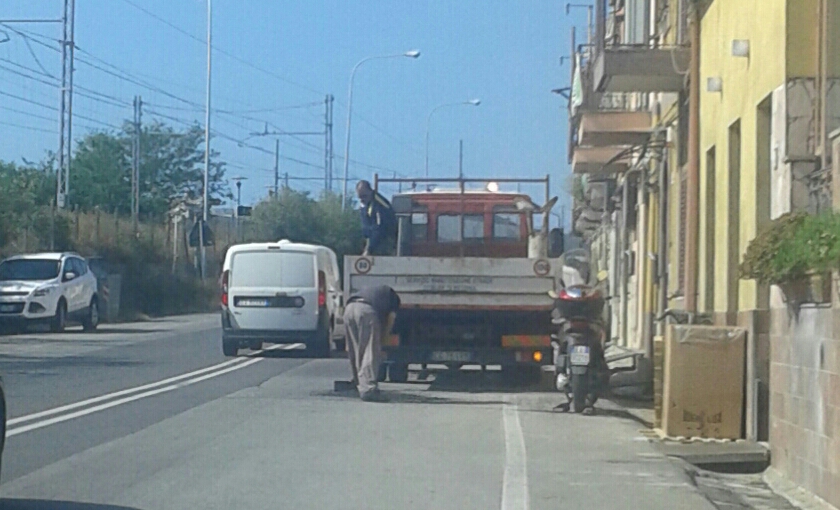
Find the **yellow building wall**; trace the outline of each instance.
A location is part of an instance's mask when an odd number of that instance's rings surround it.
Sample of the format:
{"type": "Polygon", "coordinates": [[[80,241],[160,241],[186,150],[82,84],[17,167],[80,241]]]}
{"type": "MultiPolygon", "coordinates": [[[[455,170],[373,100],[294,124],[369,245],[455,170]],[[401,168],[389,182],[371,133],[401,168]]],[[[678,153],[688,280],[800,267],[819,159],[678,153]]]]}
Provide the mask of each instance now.
{"type": "MultiPolygon", "coordinates": [[[[716,265],[713,272],[708,270],[700,271],[703,277],[714,277],[714,312],[724,312],[735,307],[729,303],[726,283],[731,271],[727,264],[730,243],[738,243],[739,260],[749,242],[756,234],[756,122],[758,104],[785,82],[786,70],[785,29],[789,3],[808,3],[815,0],[715,0],[703,16],[701,23],[701,57],[700,68],[701,82],[700,189],[701,239],[706,239],[705,229],[714,228],[716,265]],[[738,211],[729,210],[729,128],[740,119],[741,130],[740,189],[738,211]],[[705,154],[713,146],[716,150],[717,158],[715,182],[716,225],[705,225],[705,154]],[[731,56],[732,40],[749,40],[749,58],[731,56]],[[723,86],[720,93],[705,91],[708,77],[721,77],[723,86]],[[728,238],[730,221],[739,221],[739,239],[728,238]]],[[[737,310],[756,309],[757,291],[754,281],[740,281],[737,310]]],[[[705,255],[700,253],[700,264],[705,267],[705,255]]],[[[698,286],[701,291],[704,287],[702,280],[698,286]]]]}

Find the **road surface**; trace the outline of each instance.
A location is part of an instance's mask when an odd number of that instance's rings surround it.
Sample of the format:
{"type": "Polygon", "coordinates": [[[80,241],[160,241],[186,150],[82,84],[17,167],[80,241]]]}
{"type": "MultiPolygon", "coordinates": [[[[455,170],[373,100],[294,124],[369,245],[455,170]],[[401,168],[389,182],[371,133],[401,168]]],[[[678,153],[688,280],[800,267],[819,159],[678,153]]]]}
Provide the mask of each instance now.
{"type": "Polygon", "coordinates": [[[507,384],[495,373],[442,374],[432,381],[382,385],[391,403],[367,403],[332,390],[334,380],[348,378],[347,359],[309,360],[287,346],[255,353],[245,350],[235,359],[222,357],[218,316],[204,315],[104,327],[96,335],[73,331],[62,335],[41,333],[0,337],[0,370],[5,380],[10,418],[0,491],[2,509],[116,510],[121,509],[405,509],[667,509],[708,510],[713,508],[678,465],[661,456],[640,432],[643,427],[615,404],[604,402],[598,415],[589,417],[551,412],[559,397],[507,384]]]}

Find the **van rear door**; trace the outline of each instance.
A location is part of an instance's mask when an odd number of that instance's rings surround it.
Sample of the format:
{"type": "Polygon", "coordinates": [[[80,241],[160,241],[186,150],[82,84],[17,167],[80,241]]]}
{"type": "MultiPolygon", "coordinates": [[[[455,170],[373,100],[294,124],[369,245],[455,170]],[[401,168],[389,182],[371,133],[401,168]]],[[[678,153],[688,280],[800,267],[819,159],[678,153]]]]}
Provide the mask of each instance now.
{"type": "Polygon", "coordinates": [[[229,291],[229,306],[241,329],[285,331],[315,331],[318,321],[318,295],[315,253],[270,248],[262,250],[244,251],[234,254],[230,264],[229,291]]]}

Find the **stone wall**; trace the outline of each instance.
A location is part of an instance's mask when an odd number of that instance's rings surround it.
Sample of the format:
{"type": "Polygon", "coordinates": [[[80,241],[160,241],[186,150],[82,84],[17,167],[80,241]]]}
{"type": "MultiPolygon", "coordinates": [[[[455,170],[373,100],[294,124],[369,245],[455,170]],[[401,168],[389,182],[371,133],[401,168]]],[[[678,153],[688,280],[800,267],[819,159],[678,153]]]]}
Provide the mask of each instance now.
{"type": "Polygon", "coordinates": [[[782,475],[835,506],[840,508],[840,339],[836,333],[840,333],[840,309],[829,306],[804,306],[797,310],[774,308],[771,313],[770,429],[771,463],[782,475]]]}

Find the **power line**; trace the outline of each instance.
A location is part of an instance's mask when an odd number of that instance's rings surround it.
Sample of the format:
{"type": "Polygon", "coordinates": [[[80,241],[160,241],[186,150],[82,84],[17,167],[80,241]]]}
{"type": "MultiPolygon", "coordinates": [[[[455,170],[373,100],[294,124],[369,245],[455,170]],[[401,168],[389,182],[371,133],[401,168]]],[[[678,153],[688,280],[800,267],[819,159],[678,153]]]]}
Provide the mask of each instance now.
{"type": "MultiPolygon", "coordinates": [[[[279,74],[261,67],[251,62],[241,58],[216,46],[211,44],[211,48],[219,53],[245,65],[289,84],[320,95],[327,95],[325,93],[303,84],[299,83],[279,74]]],[[[189,38],[202,44],[206,44],[205,40],[192,34],[173,24],[164,18],[144,8],[131,0],[123,0],[123,2],[128,4],[189,38]]]]}
{"type": "Polygon", "coordinates": [[[51,134],[57,133],[53,130],[49,130],[41,128],[13,123],[4,121],[0,121],[0,125],[2,125],[33,131],[51,134]]]}

